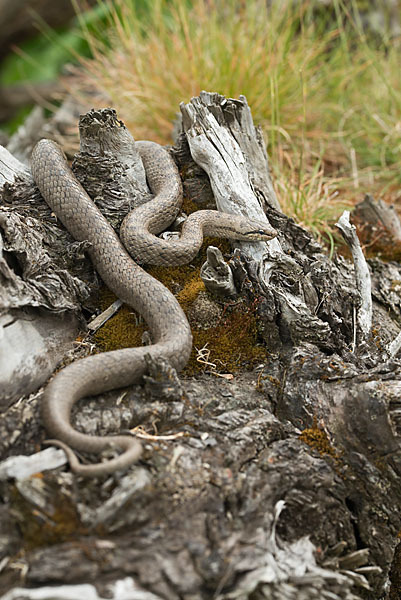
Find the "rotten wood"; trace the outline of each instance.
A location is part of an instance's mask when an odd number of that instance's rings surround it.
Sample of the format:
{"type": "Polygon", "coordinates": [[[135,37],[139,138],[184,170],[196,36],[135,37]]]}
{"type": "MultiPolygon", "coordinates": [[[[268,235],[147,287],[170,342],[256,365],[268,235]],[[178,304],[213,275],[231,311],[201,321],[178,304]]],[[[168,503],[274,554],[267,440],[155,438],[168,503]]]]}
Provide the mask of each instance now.
{"type": "Polygon", "coordinates": [[[118,299],[114,302],[106,309],[100,314],[89,322],[87,326],[90,331],[94,333],[104,325],[110,318],[116,314],[123,304],[121,300],[118,299]]]}
{"type": "MultiPolygon", "coordinates": [[[[96,481],[81,480],[65,470],[47,471],[41,476],[1,485],[3,523],[12,523],[2,532],[0,592],[23,586],[45,596],[46,585],[59,589],[66,581],[66,568],[70,586],[86,584],[100,597],[114,596],[117,584],[127,577],[129,589],[148,598],[182,600],[253,598],[282,600],[321,598],[348,600],[387,598],[389,591],[389,571],[398,542],[401,463],[401,364],[394,353],[389,361],[385,351],[397,338],[401,317],[400,264],[371,260],[372,329],[353,350],[354,316],[361,303],[353,265],[340,256],[330,260],[311,235],[278,210],[274,202],[260,201],[271,197],[268,184],[250,184],[255,143],[260,157],[265,154],[258,135],[250,136],[250,112],[244,98],[232,101],[216,94],[203,94],[183,109],[185,132],[179,135],[173,153],[200,207],[210,205],[220,177],[226,176],[220,160],[216,177],[206,141],[202,157],[194,147],[195,138],[214,134],[220,141],[219,151],[237,170],[239,184],[279,232],[278,241],[252,257],[237,249],[228,263],[239,299],[257,314],[259,341],[265,348],[264,358],[256,368],[226,377],[223,370],[179,380],[167,365],[151,364],[145,385],[102,395],[79,404],[74,411],[74,426],[87,433],[105,435],[139,427],[144,439],[144,458],[125,473],[96,481]],[[242,130],[248,137],[246,149],[238,142],[242,130]],[[211,185],[202,167],[210,170],[211,185]]],[[[129,203],[123,194],[132,189],[133,204],[141,202],[142,179],[134,183],[140,169],[132,139],[111,111],[88,113],[81,123],[85,146],[76,162],[78,175],[117,228],[129,203]],[[128,142],[128,150],[119,157],[119,139],[128,142]],[[120,202],[118,209],[109,208],[113,194],[120,202]]],[[[0,424],[1,454],[34,454],[44,436],[39,419],[40,394],[9,408],[0,424]]],[[[18,185],[10,195],[5,206],[24,213],[26,205],[18,202],[18,185]]],[[[227,309],[228,299],[207,298],[220,316],[227,309]]],[[[198,317],[194,311],[190,324],[196,327],[198,317]]],[[[232,206],[239,203],[231,193],[232,206]]],[[[10,260],[17,250],[10,247],[10,260]]]]}
{"type": "MultiPolygon", "coordinates": [[[[77,334],[81,303],[89,296],[91,274],[86,282],[73,275],[74,270],[81,276],[88,271],[88,262],[85,269],[82,251],[84,245],[75,243],[66,233],[61,231],[54,218],[35,190],[28,167],[17,159],[7,149],[0,147],[0,156],[0,340],[0,406],[6,406],[21,397],[37,390],[50,375],[71,347],[71,343],[77,334]]],[[[26,129],[27,137],[31,139],[33,118],[26,129]]],[[[43,122],[37,111],[34,112],[42,128],[43,122]]]]}

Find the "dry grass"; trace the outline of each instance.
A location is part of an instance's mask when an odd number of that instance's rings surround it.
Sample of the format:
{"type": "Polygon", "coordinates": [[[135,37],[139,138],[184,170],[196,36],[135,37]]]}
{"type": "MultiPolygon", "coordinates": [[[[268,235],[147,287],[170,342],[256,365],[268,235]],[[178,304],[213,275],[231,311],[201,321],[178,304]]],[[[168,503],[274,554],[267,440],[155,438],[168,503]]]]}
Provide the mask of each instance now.
{"type": "Polygon", "coordinates": [[[283,209],[313,231],[326,230],[326,224],[341,212],[339,190],[347,190],[345,200],[361,199],[363,191],[391,190],[401,179],[399,164],[401,145],[401,90],[399,86],[400,45],[395,42],[388,44],[370,43],[361,29],[355,3],[335,0],[336,16],[329,19],[312,13],[310,2],[273,2],[273,9],[267,9],[265,0],[238,3],[233,0],[199,0],[143,1],[106,0],[102,5],[109,9],[107,36],[86,34],[94,58],[83,61],[84,74],[79,86],[93,88],[115,108],[137,138],[149,138],[166,144],[171,141],[172,124],[181,101],[187,101],[203,89],[219,92],[230,97],[246,96],[256,123],[261,124],[265,133],[277,190],[283,209]]]}

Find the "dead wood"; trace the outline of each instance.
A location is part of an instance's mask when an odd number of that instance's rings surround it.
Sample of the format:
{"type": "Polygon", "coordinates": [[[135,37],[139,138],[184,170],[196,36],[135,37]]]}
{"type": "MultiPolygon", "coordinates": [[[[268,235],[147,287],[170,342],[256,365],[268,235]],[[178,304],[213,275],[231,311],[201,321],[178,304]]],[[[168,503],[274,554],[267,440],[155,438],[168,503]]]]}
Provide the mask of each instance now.
{"type": "MultiPolygon", "coordinates": [[[[376,599],[389,597],[389,572],[401,525],[398,510],[400,502],[401,364],[394,353],[390,361],[388,350],[399,331],[401,266],[376,259],[368,262],[371,278],[372,328],[361,344],[354,334],[362,300],[356,285],[354,265],[336,255],[331,261],[310,234],[281,213],[271,194],[268,166],[253,161],[267,155],[260,137],[254,132],[247,102],[204,93],[183,108],[183,129],[172,152],[183,172],[186,191],[199,206],[208,206],[223,177],[225,210],[246,210],[252,196],[253,210],[262,210],[279,234],[276,241],[259,248],[253,257],[238,245],[228,263],[238,297],[256,312],[259,339],[266,351],[258,367],[227,378],[223,372],[178,380],[167,366],[153,365],[145,384],[81,402],[75,411],[75,426],[88,433],[109,434],[138,426],[146,449],[142,461],[125,474],[97,481],[79,480],[67,471],[47,471],[42,478],[19,478],[16,470],[12,485],[1,484],[4,512],[15,524],[2,533],[1,555],[6,558],[0,580],[1,590],[65,584],[67,571],[69,583],[96,585],[98,597],[116,597],[124,580],[132,598],[206,599],[376,599]],[[207,137],[221,156],[215,178],[207,137]],[[199,136],[204,143],[201,157],[193,147],[199,136]],[[238,167],[231,182],[223,167],[238,167]],[[247,203],[237,190],[245,190],[247,203]],[[237,193],[228,193],[231,183],[237,193]]],[[[76,172],[116,227],[128,207],[127,192],[133,204],[141,201],[144,183],[131,137],[111,110],[89,112],[81,121],[82,149],[75,162],[76,172]]],[[[27,178],[7,189],[1,211],[36,219],[33,226],[54,249],[48,263],[55,278],[61,236],[64,244],[74,245],[55,224],[27,178]],[[21,200],[18,190],[30,187],[21,200]]],[[[8,409],[1,426],[3,454],[33,453],[44,436],[38,414],[39,395],[8,409]]],[[[52,312],[60,311],[45,285],[41,296],[30,278],[30,297],[52,312]]],[[[9,262],[20,256],[9,234],[9,262]]],[[[83,298],[70,292],[61,299],[78,305],[83,298]]],[[[220,311],[226,310],[227,300],[208,299],[220,311]]],[[[75,267],[67,266],[72,281],[79,277],[75,267]]],[[[82,597],[82,589],[76,586],[69,597],[82,597]]]]}
{"type": "Polygon", "coordinates": [[[377,202],[371,195],[366,194],[363,201],[356,206],[353,212],[354,218],[367,230],[372,238],[377,237],[384,229],[394,242],[401,242],[401,223],[394,206],[387,204],[380,199],[377,202]]]}
{"type": "MultiPolygon", "coordinates": [[[[24,123],[9,141],[8,148],[0,148],[0,234],[0,329],[2,342],[0,346],[0,406],[8,405],[12,401],[37,390],[47,379],[58,364],[73,347],[72,343],[78,332],[82,308],[94,312],[94,296],[99,288],[97,278],[84,254],[85,243],[76,243],[60,224],[44,202],[32,180],[29,167],[29,157],[35,143],[44,136],[59,141],[65,139],[77,117],[78,104],[69,98],[49,121],[44,118],[42,108],[35,108],[24,123]]],[[[74,349],[78,354],[82,354],[84,346],[80,345],[74,349]]]]}
{"type": "Polygon", "coordinates": [[[349,219],[350,211],[345,211],[336,224],[346,242],[350,248],[354,264],[355,274],[355,282],[360,301],[358,306],[355,311],[356,316],[354,341],[352,347],[352,351],[355,351],[357,342],[360,346],[371,336],[372,328],[372,308],[371,285],[371,279],[369,269],[366,261],[357,235],[355,226],[350,223],[349,219]]]}

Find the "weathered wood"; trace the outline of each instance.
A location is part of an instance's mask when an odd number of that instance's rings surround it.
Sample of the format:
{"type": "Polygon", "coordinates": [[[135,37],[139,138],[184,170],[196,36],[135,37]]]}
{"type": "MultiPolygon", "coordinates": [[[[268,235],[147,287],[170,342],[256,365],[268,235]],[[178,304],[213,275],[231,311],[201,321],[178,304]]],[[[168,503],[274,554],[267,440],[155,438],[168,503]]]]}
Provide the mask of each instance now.
{"type": "MultiPolygon", "coordinates": [[[[266,152],[260,137],[257,137],[254,126],[252,138],[248,136],[252,120],[249,109],[243,97],[239,101],[227,100],[219,95],[202,92],[199,98],[194,98],[187,105],[181,104],[182,122],[192,156],[196,163],[204,169],[208,175],[218,210],[233,214],[242,214],[251,218],[267,222],[262,203],[256,193],[255,184],[261,185],[259,192],[264,201],[278,208],[278,203],[269,176],[266,152]],[[245,124],[244,129],[240,129],[243,122],[245,124]],[[251,162],[255,156],[255,163],[251,162]]],[[[236,241],[235,246],[240,248],[249,256],[258,261],[263,259],[266,249],[266,243],[249,243],[236,241]]],[[[279,246],[276,240],[271,240],[267,245],[277,250],[279,246]]]]}
{"type": "Polygon", "coordinates": [[[372,322],[372,309],[371,280],[369,270],[357,235],[355,226],[350,223],[349,218],[350,212],[345,210],[336,224],[346,242],[350,247],[354,263],[356,284],[361,300],[360,306],[356,307],[356,325],[359,335],[359,342],[365,342],[368,337],[371,336],[372,322]]]}
{"type": "MultiPolygon", "coordinates": [[[[155,366],[144,385],[89,399],[74,409],[74,426],[90,434],[111,434],[140,426],[146,448],[142,461],[127,472],[102,481],[83,481],[66,472],[45,472],[42,478],[31,478],[2,490],[4,522],[14,517],[0,547],[6,559],[0,578],[0,591],[22,584],[35,588],[51,584],[57,589],[65,583],[67,570],[69,583],[95,583],[99,597],[107,597],[110,583],[129,577],[132,585],[151,597],[184,600],[252,598],[284,600],[320,598],[348,600],[385,598],[390,567],[401,523],[397,507],[400,503],[401,361],[388,361],[384,352],[398,335],[401,317],[400,264],[370,260],[373,307],[372,337],[353,348],[354,333],[353,316],[360,302],[353,265],[337,255],[330,261],[311,235],[268,203],[257,202],[279,233],[279,246],[264,249],[263,267],[237,250],[228,264],[241,300],[257,318],[260,343],[263,339],[267,352],[254,371],[228,374],[223,370],[179,382],[167,368],[155,366]]],[[[250,140],[237,168],[235,160],[240,135],[231,133],[232,121],[215,117],[234,108],[236,126],[242,131],[242,110],[248,111],[245,99],[231,103],[213,93],[198,99],[197,126],[187,121],[188,139],[202,136],[211,122],[220,139],[221,157],[228,147],[233,167],[247,182],[250,140]]],[[[113,143],[97,157],[96,139],[113,138],[113,119],[109,111],[91,113],[97,128],[92,154],[82,152],[81,160],[96,166],[100,183],[92,182],[95,197],[102,196],[112,180],[117,198],[123,198],[123,181],[137,157],[113,155],[113,143]]],[[[44,435],[39,423],[38,397],[9,408],[0,425],[1,454],[34,453],[44,435]]],[[[199,204],[211,203],[207,179],[188,152],[191,141],[181,135],[173,153],[191,182],[187,189],[207,189],[199,204]]],[[[125,205],[123,200],[111,219],[118,224],[125,205]]],[[[211,179],[219,179],[212,171],[213,159],[201,158],[211,171],[211,179]]],[[[223,315],[228,303],[225,299],[218,308],[223,315]]],[[[248,119],[243,130],[251,131],[248,119]]],[[[133,170],[130,188],[135,189],[133,170]]]]}
{"type": "Polygon", "coordinates": [[[75,174],[81,183],[113,226],[117,232],[125,215],[134,208],[150,199],[151,195],[147,186],[145,173],[143,165],[135,146],[134,138],[121,121],[118,121],[115,111],[111,109],[104,109],[99,111],[91,110],[80,118],[79,124],[80,136],[80,151],[74,158],[72,167],[75,174]]]}
{"type": "MultiPolygon", "coordinates": [[[[331,345],[329,340],[331,333],[328,324],[318,318],[315,313],[317,295],[310,280],[306,275],[305,262],[301,252],[298,257],[296,252],[309,246],[315,268],[319,261],[326,264],[322,267],[327,270],[327,258],[319,257],[320,249],[306,233],[277,211],[278,205],[269,174],[266,150],[261,135],[257,134],[246,99],[241,96],[240,100],[227,99],[221,95],[202,92],[198,98],[194,98],[187,105],[181,104],[182,122],[192,159],[208,174],[217,208],[224,212],[241,214],[264,221],[267,213],[271,224],[280,232],[278,237],[266,243],[249,243],[233,241],[234,248],[239,248],[244,256],[252,261],[257,285],[269,290],[268,294],[274,297],[274,306],[272,310],[282,322],[292,340],[307,339],[312,342],[331,345]],[[292,281],[291,287],[287,282],[292,281]]],[[[178,156],[186,172],[188,159],[183,149],[178,149],[178,156]]]]}
{"type": "Polygon", "coordinates": [[[401,348],[401,331],[392,342],[388,345],[388,349],[387,351],[390,358],[392,359],[396,357],[401,348]]]}
{"type": "MultiPolygon", "coordinates": [[[[76,244],[65,232],[61,232],[54,218],[33,186],[29,168],[4,148],[0,148],[0,349],[0,407],[8,406],[10,402],[37,390],[50,375],[71,347],[71,343],[77,334],[81,302],[89,295],[90,275],[85,282],[71,274],[67,269],[75,263],[75,273],[88,275],[88,267],[79,260],[84,244],[76,244]],[[65,314],[66,309],[71,310],[71,314],[65,314]],[[65,313],[58,317],[57,312],[65,313]]],[[[39,123],[39,131],[43,125],[43,120],[36,110],[27,127],[20,129],[18,140],[23,140],[23,130],[26,134],[26,146],[31,148],[33,131],[37,131],[35,124],[39,123]]]]}
{"type": "Polygon", "coordinates": [[[79,322],[77,316],[73,314],[65,314],[59,315],[38,309],[29,308],[11,310],[4,314],[0,315],[0,408],[4,408],[12,402],[37,390],[50,376],[61,361],[72,347],[72,342],[79,332],[79,322]]]}
{"type": "Polygon", "coordinates": [[[401,223],[394,206],[387,204],[381,199],[376,201],[370,194],[366,194],[363,201],[356,205],[353,211],[353,215],[364,228],[368,228],[371,232],[372,237],[376,237],[384,228],[389,236],[396,242],[401,242],[401,223]]]}
{"type": "Polygon", "coordinates": [[[107,322],[110,318],[116,314],[123,304],[119,299],[114,302],[105,310],[99,315],[90,321],[87,326],[90,331],[94,333],[107,322]]]}
{"type": "Polygon", "coordinates": [[[7,150],[16,158],[24,164],[27,169],[28,174],[30,174],[29,161],[31,153],[36,141],[45,135],[44,131],[47,121],[42,107],[36,106],[30,113],[24,122],[11,137],[7,145],[7,150]]]}
{"type": "Polygon", "coordinates": [[[54,469],[59,467],[65,465],[67,461],[64,452],[59,449],[53,448],[49,448],[38,453],[28,456],[22,456],[10,457],[1,463],[0,468],[0,480],[5,480],[9,479],[22,480],[26,479],[38,472],[48,469],[54,469]]]}
{"type": "Polygon", "coordinates": [[[200,276],[205,285],[206,289],[215,294],[225,297],[231,297],[237,295],[237,291],[234,282],[233,274],[230,268],[219,249],[212,246],[209,246],[207,250],[207,261],[201,266],[200,276]]]}
{"type": "Polygon", "coordinates": [[[0,188],[2,188],[6,182],[10,183],[10,184],[14,183],[17,177],[29,177],[29,169],[9,152],[7,149],[0,145],[0,188]]]}

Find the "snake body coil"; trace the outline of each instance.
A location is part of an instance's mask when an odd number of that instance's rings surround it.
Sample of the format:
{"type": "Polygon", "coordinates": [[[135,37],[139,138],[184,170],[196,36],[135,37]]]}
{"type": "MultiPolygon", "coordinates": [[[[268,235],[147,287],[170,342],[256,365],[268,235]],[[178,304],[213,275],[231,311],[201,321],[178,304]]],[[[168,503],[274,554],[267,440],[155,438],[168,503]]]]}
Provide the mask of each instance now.
{"type": "MultiPolygon", "coordinates": [[[[42,403],[42,417],[46,429],[55,439],[49,441],[65,450],[73,472],[87,476],[103,475],[126,467],[139,458],[142,446],[135,438],[128,436],[90,436],[76,431],[70,424],[71,407],[81,398],[113,389],[127,386],[139,381],[146,370],[144,355],[149,354],[153,359],[164,357],[179,371],[188,361],[192,344],[192,337],[188,322],[175,297],[161,284],[134,262],[105,218],[73,175],[59,146],[50,140],[41,140],[34,148],[31,161],[33,177],[45,200],[74,238],[79,241],[87,240],[90,244],[88,252],[94,266],[105,284],[123,301],[140,313],[149,327],[153,344],[145,347],[123,349],[91,356],[72,363],[57,374],[46,387],[42,403]],[[104,463],[81,465],[70,446],[78,451],[98,453],[111,447],[123,450],[122,454],[104,463]]],[[[155,262],[159,264],[178,264],[189,261],[195,255],[202,240],[202,226],[218,232],[224,236],[250,240],[255,239],[271,239],[277,233],[267,225],[234,216],[234,232],[232,216],[210,211],[198,211],[209,215],[197,217],[188,228],[189,240],[184,240],[175,256],[170,245],[154,235],[174,220],[182,201],[181,180],[175,164],[166,150],[151,142],[137,142],[137,147],[144,163],[149,185],[156,198],[133,212],[140,234],[132,233],[131,216],[127,217],[122,228],[122,236],[127,246],[140,243],[139,238],[145,241],[145,250],[134,249],[134,255],[144,262],[155,262]],[[214,218],[217,228],[209,228],[214,218]]]]}

